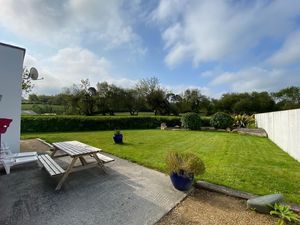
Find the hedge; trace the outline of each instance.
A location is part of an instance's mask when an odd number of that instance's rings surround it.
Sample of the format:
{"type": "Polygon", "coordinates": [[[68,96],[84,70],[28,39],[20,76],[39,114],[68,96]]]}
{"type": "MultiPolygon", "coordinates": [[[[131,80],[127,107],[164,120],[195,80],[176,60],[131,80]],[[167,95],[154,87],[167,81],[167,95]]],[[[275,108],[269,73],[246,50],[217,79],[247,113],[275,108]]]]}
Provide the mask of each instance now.
{"type": "Polygon", "coordinates": [[[114,116],[22,116],[21,121],[21,132],[52,132],[75,131],[87,131],[102,130],[125,129],[151,129],[159,127],[161,123],[165,123],[170,126],[180,125],[180,117],[170,116],[163,116],[141,117],[127,116],[129,117],[121,116],[122,117],[114,116]]]}

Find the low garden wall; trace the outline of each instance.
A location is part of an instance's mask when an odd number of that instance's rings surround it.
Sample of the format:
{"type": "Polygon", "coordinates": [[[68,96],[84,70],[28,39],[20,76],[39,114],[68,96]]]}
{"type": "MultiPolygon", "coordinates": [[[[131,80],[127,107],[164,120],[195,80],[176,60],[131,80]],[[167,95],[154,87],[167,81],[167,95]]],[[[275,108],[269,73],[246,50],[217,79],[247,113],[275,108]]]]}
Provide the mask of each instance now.
{"type": "Polygon", "coordinates": [[[300,109],[296,109],[292,110],[280,111],[275,112],[256,114],[255,116],[256,122],[258,127],[265,129],[270,139],[287,153],[300,162],[300,109]]]}

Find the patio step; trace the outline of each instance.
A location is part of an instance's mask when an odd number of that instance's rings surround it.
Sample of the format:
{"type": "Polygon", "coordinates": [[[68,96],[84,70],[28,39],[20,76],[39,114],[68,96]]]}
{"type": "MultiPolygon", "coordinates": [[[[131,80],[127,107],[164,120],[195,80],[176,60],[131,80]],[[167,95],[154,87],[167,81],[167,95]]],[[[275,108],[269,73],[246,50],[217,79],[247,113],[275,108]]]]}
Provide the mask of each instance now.
{"type": "Polygon", "coordinates": [[[39,160],[50,175],[51,176],[55,176],[60,175],[66,172],[65,171],[65,170],[60,167],[48,154],[38,155],[38,160],[39,160]]]}

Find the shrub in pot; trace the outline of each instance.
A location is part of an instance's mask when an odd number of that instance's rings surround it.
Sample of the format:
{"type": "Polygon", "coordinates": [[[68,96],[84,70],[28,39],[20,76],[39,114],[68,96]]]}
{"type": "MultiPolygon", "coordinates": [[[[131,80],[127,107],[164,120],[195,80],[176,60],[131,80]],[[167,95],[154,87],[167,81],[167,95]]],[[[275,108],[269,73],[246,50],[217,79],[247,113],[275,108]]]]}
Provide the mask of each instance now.
{"type": "Polygon", "coordinates": [[[210,122],[211,126],[212,126],[217,129],[225,129],[232,126],[234,122],[234,120],[229,114],[221,112],[217,112],[219,113],[214,114],[211,119],[210,122]]]}
{"type": "Polygon", "coordinates": [[[183,127],[188,129],[195,130],[200,130],[201,128],[202,123],[201,122],[201,117],[197,113],[191,112],[190,113],[186,113],[182,116],[181,121],[183,127]]]}
{"type": "Polygon", "coordinates": [[[167,154],[166,161],[166,165],[168,172],[169,172],[171,181],[175,188],[181,191],[185,191],[189,190],[192,186],[194,181],[194,177],[198,175],[202,175],[205,171],[205,166],[203,161],[196,155],[192,153],[178,152],[170,152],[167,154]]]}
{"type": "Polygon", "coordinates": [[[123,135],[122,135],[120,130],[115,130],[114,134],[113,139],[116,144],[120,144],[123,143],[123,135]]]}

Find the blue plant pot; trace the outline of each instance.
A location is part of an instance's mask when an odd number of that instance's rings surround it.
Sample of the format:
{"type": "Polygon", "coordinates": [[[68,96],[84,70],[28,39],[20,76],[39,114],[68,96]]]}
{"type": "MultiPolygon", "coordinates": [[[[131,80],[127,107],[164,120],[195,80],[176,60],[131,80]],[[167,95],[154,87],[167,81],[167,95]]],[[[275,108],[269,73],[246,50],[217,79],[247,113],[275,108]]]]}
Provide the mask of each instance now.
{"type": "Polygon", "coordinates": [[[120,144],[123,143],[123,135],[121,134],[115,134],[113,137],[113,139],[116,144],[120,144]]]}
{"type": "Polygon", "coordinates": [[[184,191],[188,191],[192,187],[194,179],[194,176],[190,177],[183,174],[179,174],[175,172],[172,172],[170,176],[172,183],[177,190],[184,191]]]}

